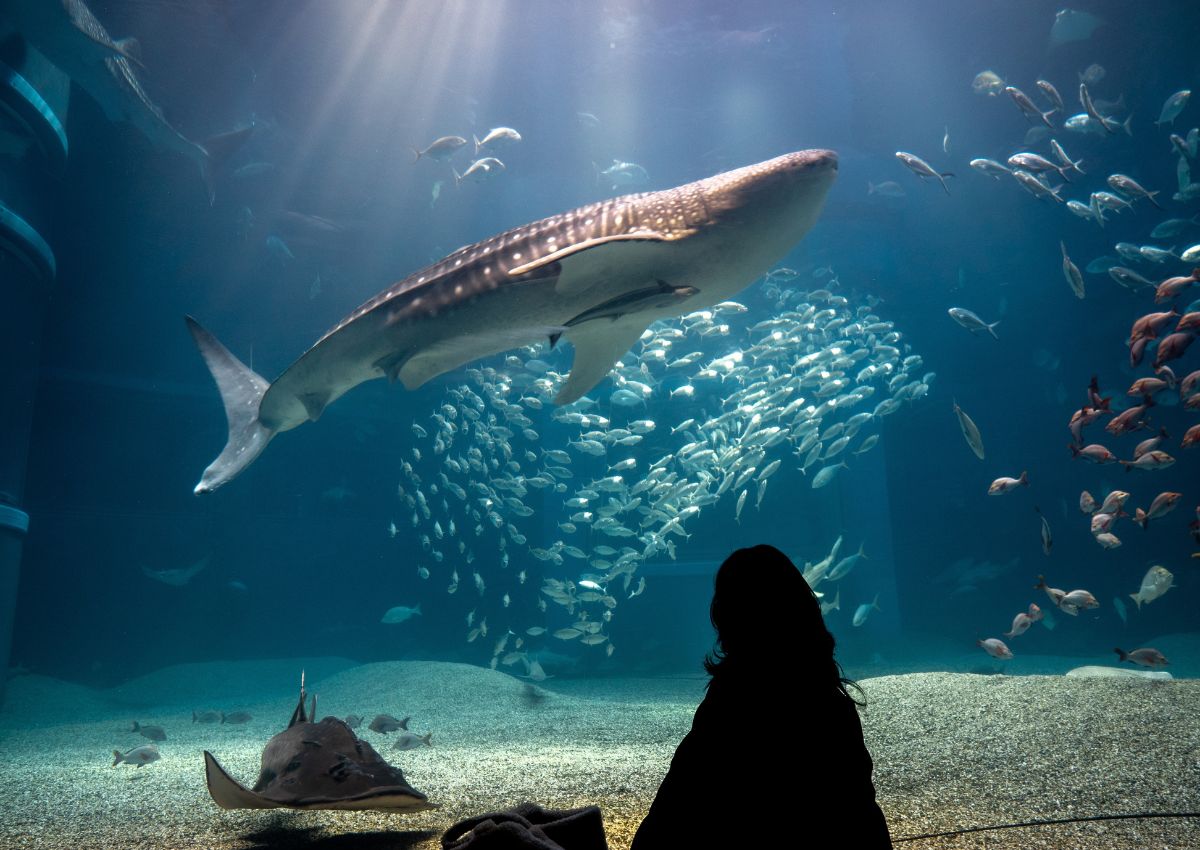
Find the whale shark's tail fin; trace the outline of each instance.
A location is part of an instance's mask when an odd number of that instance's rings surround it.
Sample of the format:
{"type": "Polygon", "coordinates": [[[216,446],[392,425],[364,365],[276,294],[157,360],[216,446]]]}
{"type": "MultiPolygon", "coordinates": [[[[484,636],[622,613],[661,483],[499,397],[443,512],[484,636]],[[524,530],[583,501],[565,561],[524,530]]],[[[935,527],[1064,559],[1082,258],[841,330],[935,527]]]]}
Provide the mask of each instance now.
{"type": "Polygon", "coordinates": [[[216,383],[224,404],[228,425],[228,440],[220,455],[207,467],[194,490],[197,495],[213,491],[238,475],[259,456],[276,432],[259,421],[258,415],[261,401],[270,384],[235,357],[231,352],[193,318],[188,316],[185,321],[216,383]]]}

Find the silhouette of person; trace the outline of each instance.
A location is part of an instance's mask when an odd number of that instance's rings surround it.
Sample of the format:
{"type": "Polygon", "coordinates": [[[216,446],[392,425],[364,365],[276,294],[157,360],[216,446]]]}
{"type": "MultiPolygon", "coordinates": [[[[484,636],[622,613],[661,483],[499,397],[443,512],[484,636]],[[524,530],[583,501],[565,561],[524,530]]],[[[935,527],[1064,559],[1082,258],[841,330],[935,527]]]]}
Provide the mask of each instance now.
{"type": "Polygon", "coordinates": [[[718,638],[704,665],[711,676],[706,694],[633,841],[631,850],[679,850],[683,848],[828,847],[843,846],[866,850],[892,847],[885,819],[875,800],[871,758],[865,746],[856,705],[834,655],[835,640],[824,624],[817,598],[790,559],[773,546],[761,545],[734,551],[717,570],[710,616],[718,638]]]}

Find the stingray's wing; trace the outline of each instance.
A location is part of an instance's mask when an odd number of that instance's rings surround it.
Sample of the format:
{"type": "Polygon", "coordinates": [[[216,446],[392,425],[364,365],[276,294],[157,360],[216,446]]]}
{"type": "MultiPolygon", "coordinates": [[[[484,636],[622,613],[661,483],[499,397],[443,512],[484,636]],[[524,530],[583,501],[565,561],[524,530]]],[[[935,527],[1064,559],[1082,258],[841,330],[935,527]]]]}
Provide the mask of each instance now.
{"type": "Polygon", "coordinates": [[[255,809],[280,808],[281,804],[267,799],[247,789],[224,770],[210,752],[204,750],[206,780],[208,789],[214,801],[223,809],[255,809]]]}

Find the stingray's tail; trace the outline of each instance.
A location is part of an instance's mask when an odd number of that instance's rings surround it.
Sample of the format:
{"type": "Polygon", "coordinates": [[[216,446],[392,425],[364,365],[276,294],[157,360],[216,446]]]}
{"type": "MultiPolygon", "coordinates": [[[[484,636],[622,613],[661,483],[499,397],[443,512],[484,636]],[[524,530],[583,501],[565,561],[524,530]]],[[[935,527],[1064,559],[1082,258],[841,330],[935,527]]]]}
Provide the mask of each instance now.
{"type": "Polygon", "coordinates": [[[186,320],[191,333],[216,383],[224,404],[228,427],[228,440],[220,455],[207,467],[194,490],[197,495],[213,491],[234,478],[252,463],[265,448],[276,431],[262,424],[258,418],[260,403],[270,384],[240,361],[210,333],[190,316],[186,320]]]}

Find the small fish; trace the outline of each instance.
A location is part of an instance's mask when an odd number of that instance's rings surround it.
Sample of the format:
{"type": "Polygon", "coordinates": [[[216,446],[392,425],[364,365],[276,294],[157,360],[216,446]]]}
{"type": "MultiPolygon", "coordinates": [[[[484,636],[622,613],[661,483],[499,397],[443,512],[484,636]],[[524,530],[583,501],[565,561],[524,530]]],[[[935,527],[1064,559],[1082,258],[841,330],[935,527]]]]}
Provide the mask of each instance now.
{"type": "Polygon", "coordinates": [[[1056,110],[1052,109],[1044,113],[1040,110],[1024,92],[1014,86],[1008,86],[1004,89],[1029,122],[1039,118],[1048,128],[1054,129],[1050,122],[1049,118],[1056,110]]]}
{"type": "Polygon", "coordinates": [[[1065,111],[1065,105],[1060,94],[1054,85],[1048,81],[1043,79],[1038,79],[1035,84],[1046,99],[1054,107],[1054,111],[1059,112],[1065,111]]]}
{"type": "Polygon", "coordinates": [[[221,719],[221,713],[214,710],[206,710],[198,712],[193,709],[192,716],[192,722],[203,724],[219,723],[221,719]]]}
{"type": "Polygon", "coordinates": [[[1078,268],[1071,260],[1067,252],[1064,241],[1060,240],[1060,246],[1062,254],[1062,269],[1064,277],[1075,295],[1079,300],[1085,298],[1085,287],[1082,275],[1078,268]]]}
{"type": "Polygon", "coordinates": [[[953,404],[953,409],[956,415],[965,440],[976,456],[981,460],[985,460],[985,453],[981,435],[978,428],[972,419],[959,407],[956,400],[953,404]]]}
{"type": "Polygon", "coordinates": [[[1002,495],[1012,491],[1019,486],[1028,486],[1027,472],[1023,471],[1018,478],[1004,477],[1000,477],[994,480],[989,487],[988,491],[988,495],[1002,495]]]}
{"type": "Polygon", "coordinates": [[[248,723],[253,718],[251,713],[246,711],[237,711],[230,713],[221,713],[220,724],[240,725],[248,723]]]}
{"type": "Polygon", "coordinates": [[[598,171],[598,179],[603,178],[614,188],[638,186],[649,183],[650,177],[646,169],[636,163],[613,160],[612,165],[602,171],[598,171]]]}
{"type": "Polygon", "coordinates": [[[1136,181],[1127,175],[1117,173],[1110,175],[1107,179],[1108,185],[1113,189],[1135,198],[1144,198],[1152,203],[1157,208],[1161,210],[1162,206],[1153,197],[1160,193],[1156,191],[1151,192],[1143,187],[1136,181]]]}
{"type": "MultiPolygon", "coordinates": [[[[1149,520],[1160,518],[1174,509],[1183,495],[1176,492],[1162,492],[1156,496],[1148,510],[1144,511],[1140,508],[1136,508],[1134,521],[1146,530],[1149,520]]],[[[1151,449],[1143,454],[1148,454],[1155,450],[1151,449]]]]}
{"type": "Polygon", "coordinates": [[[132,721],[130,732],[137,733],[153,741],[165,741],[167,736],[163,727],[156,725],[148,725],[140,724],[136,721],[132,721]]]}
{"type": "Polygon", "coordinates": [[[363,719],[361,716],[354,714],[349,714],[344,719],[344,721],[351,730],[357,729],[361,726],[363,719]]]}
{"type": "Polygon", "coordinates": [[[1013,654],[1009,648],[1001,640],[993,638],[977,640],[977,646],[982,647],[986,653],[995,658],[1006,660],[1013,658],[1013,654]]]}
{"type": "Polygon", "coordinates": [[[1048,556],[1050,555],[1053,543],[1050,527],[1047,519],[1036,505],[1035,510],[1039,516],[1041,521],[1041,543],[1044,554],[1048,556]]]}
{"type": "Polygon", "coordinates": [[[943,152],[949,155],[950,151],[950,136],[947,124],[944,130],[944,134],[942,142],[943,152]]]}
{"type": "Polygon", "coordinates": [[[394,750],[406,751],[416,749],[422,746],[432,747],[432,731],[423,736],[411,732],[405,731],[398,736],[393,745],[394,750]]]}
{"type": "Polygon", "coordinates": [[[884,181],[877,184],[872,182],[868,182],[868,196],[873,195],[878,195],[883,197],[898,198],[906,197],[906,192],[899,184],[894,181],[884,181]]]}
{"type": "Polygon", "coordinates": [[[131,749],[125,753],[113,749],[113,766],[123,763],[134,765],[138,768],[162,758],[156,745],[150,744],[131,749]]]}
{"type": "Polygon", "coordinates": [[[858,627],[864,624],[869,617],[872,610],[879,611],[881,610],[878,605],[878,593],[872,602],[859,605],[856,609],[852,619],[852,626],[858,627]]]}
{"type": "Polygon", "coordinates": [[[422,151],[412,147],[415,162],[423,157],[429,159],[440,161],[446,161],[461,148],[468,143],[464,137],[451,135],[438,138],[422,151]]]}
{"type": "Polygon", "coordinates": [[[948,309],[948,315],[963,327],[974,333],[980,330],[986,330],[998,341],[998,337],[994,329],[1000,321],[988,324],[977,315],[968,309],[957,307],[948,309]]]}
{"type": "Polygon", "coordinates": [[[971,85],[973,92],[978,95],[982,95],[995,96],[1004,91],[1005,87],[1005,83],[1001,77],[993,71],[989,70],[985,70],[977,74],[974,78],[971,85]]]}
{"type": "Polygon", "coordinates": [[[1173,585],[1173,574],[1163,567],[1157,565],[1151,567],[1143,578],[1139,591],[1129,595],[1135,602],[1139,611],[1141,604],[1151,602],[1165,594],[1173,585]]]}
{"type": "Polygon", "coordinates": [[[1140,648],[1127,653],[1117,647],[1114,651],[1118,654],[1119,661],[1128,661],[1137,665],[1153,668],[1168,666],[1169,662],[1161,652],[1153,648],[1140,648]]]}
{"type": "Polygon", "coordinates": [[[1035,621],[1029,614],[1022,612],[1017,614],[1014,618],[1010,632],[1003,633],[1005,638],[1011,638],[1018,636],[1026,632],[1035,621]]]}
{"type": "Polygon", "coordinates": [[[384,734],[400,730],[408,730],[408,723],[411,718],[407,716],[401,720],[389,714],[378,714],[371,722],[368,727],[372,731],[379,733],[384,734]]]}
{"type": "Polygon", "coordinates": [[[499,173],[506,170],[505,164],[495,157],[486,157],[472,162],[464,172],[460,175],[457,171],[453,171],[457,187],[465,181],[482,182],[499,173]]]}
{"type": "Polygon", "coordinates": [[[477,136],[473,136],[476,156],[485,147],[495,150],[521,141],[522,137],[518,131],[507,127],[492,128],[481,141],[477,136]]]}
{"type": "Polygon", "coordinates": [[[1082,512],[1089,515],[1095,513],[1097,509],[1097,504],[1094,498],[1089,492],[1085,490],[1081,494],[1079,501],[1079,507],[1082,512]]]}
{"type": "Polygon", "coordinates": [[[421,607],[419,603],[416,607],[396,606],[389,609],[382,617],[381,622],[387,624],[397,624],[405,622],[415,616],[421,615],[421,607]]]}
{"type": "Polygon", "coordinates": [[[1191,94],[1190,90],[1180,90],[1169,96],[1164,103],[1161,110],[1159,119],[1155,122],[1156,125],[1169,124],[1173,125],[1174,120],[1183,110],[1186,106],[1191,94]]]}
{"type": "Polygon", "coordinates": [[[1004,176],[1009,176],[1012,172],[1008,167],[992,159],[986,158],[977,158],[970,161],[970,166],[980,172],[997,180],[1004,176]]]}
{"type": "Polygon", "coordinates": [[[922,178],[932,177],[938,180],[947,194],[950,194],[944,178],[956,176],[951,172],[938,173],[926,162],[916,155],[898,150],[895,155],[901,162],[918,176],[922,178]]]}

